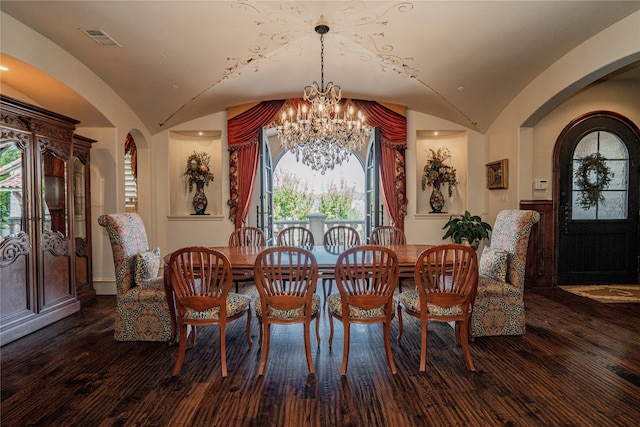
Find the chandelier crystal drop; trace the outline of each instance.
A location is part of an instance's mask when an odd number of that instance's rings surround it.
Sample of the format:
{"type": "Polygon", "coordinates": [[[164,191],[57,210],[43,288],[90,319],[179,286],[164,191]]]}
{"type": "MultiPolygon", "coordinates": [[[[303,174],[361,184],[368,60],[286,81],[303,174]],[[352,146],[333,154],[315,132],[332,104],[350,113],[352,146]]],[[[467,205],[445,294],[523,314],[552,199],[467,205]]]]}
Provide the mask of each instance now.
{"type": "Polygon", "coordinates": [[[354,113],[353,107],[347,102],[341,112],[341,88],[330,81],[325,88],[324,81],[324,35],[329,31],[329,27],[325,25],[317,25],[314,30],[320,35],[321,49],[321,85],[315,82],[311,85],[305,87],[303,97],[305,103],[298,106],[297,111],[292,108],[282,114],[281,124],[277,127],[278,135],[282,147],[291,151],[295,156],[297,161],[309,166],[322,174],[347,160],[353,151],[359,151],[368,141],[371,129],[365,124],[363,112],[354,113]]]}

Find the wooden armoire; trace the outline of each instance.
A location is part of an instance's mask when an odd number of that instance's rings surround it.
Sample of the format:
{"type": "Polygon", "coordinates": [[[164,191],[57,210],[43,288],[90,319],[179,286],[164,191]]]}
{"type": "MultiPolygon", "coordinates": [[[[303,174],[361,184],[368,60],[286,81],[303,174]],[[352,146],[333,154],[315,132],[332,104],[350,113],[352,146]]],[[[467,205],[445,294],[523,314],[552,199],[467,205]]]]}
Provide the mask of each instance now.
{"type": "Polygon", "coordinates": [[[80,309],[79,293],[86,301],[95,295],[91,281],[90,235],[89,154],[92,140],[74,135],[78,121],[0,94],[0,345],[5,344],[72,314],[80,309]]]}

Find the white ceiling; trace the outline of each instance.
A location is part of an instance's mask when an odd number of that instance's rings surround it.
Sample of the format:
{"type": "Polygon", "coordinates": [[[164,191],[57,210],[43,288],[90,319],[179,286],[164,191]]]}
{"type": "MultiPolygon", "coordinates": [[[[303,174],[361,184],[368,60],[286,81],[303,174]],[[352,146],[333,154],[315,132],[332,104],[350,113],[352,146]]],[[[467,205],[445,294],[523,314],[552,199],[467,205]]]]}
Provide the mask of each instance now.
{"type": "MultiPolygon", "coordinates": [[[[24,1],[1,0],[1,10],[54,41],[90,68],[126,101],[152,133],[233,106],[263,100],[301,97],[304,86],[320,80],[320,40],[313,28],[322,20],[332,28],[325,38],[325,83],[332,81],[342,87],[343,97],[395,103],[484,132],[508,103],[539,74],[573,48],[624,17],[640,9],[640,1],[412,1],[408,2],[352,1],[24,1]],[[121,46],[102,47],[79,29],[102,29],[121,46]]],[[[2,73],[2,80],[47,108],[80,120],[83,126],[103,126],[106,118],[67,89],[53,90],[54,81],[34,85],[28,73],[42,73],[4,55],[1,62],[23,70],[19,73],[2,73]]],[[[617,78],[639,78],[637,67],[617,78]]]]}

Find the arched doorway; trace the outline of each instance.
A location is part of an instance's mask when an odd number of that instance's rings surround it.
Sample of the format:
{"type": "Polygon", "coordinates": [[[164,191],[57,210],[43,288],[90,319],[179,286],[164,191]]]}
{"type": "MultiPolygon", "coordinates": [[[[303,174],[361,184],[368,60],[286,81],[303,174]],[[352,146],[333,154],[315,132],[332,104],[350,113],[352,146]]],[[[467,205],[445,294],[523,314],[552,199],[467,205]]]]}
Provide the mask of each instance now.
{"type": "Polygon", "coordinates": [[[555,185],[557,197],[557,273],[559,285],[607,283],[638,283],[639,218],[640,180],[640,133],[637,126],[626,118],[616,113],[599,111],[581,116],[566,126],[556,143],[555,155],[557,172],[555,185]]]}

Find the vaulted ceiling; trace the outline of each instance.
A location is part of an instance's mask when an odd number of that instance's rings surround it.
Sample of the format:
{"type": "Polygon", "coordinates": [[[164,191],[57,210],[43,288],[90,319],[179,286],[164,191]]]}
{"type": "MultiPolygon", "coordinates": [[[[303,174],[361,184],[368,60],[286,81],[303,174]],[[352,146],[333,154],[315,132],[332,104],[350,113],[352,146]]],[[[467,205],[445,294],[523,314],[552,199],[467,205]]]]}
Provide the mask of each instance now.
{"type": "MultiPolygon", "coordinates": [[[[341,85],[343,97],[394,103],[484,132],[509,102],[540,73],[576,46],[628,15],[640,9],[639,1],[312,1],[1,1],[0,10],[60,45],[104,80],[132,109],[152,133],[233,106],[264,100],[302,97],[302,88],[320,79],[320,40],[313,28],[321,21],[331,28],[324,40],[325,81],[341,85]],[[81,31],[88,29],[100,30],[117,44],[104,47],[81,31]]],[[[81,98],[42,72],[4,54],[1,63],[22,72],[2,73],[2,80],[44,106],[82,121],[82,126],[103,126],[104,118],[81,98]]],[[[638,78],[638,68],[620,74],[617,78],[638,78]]]]}

